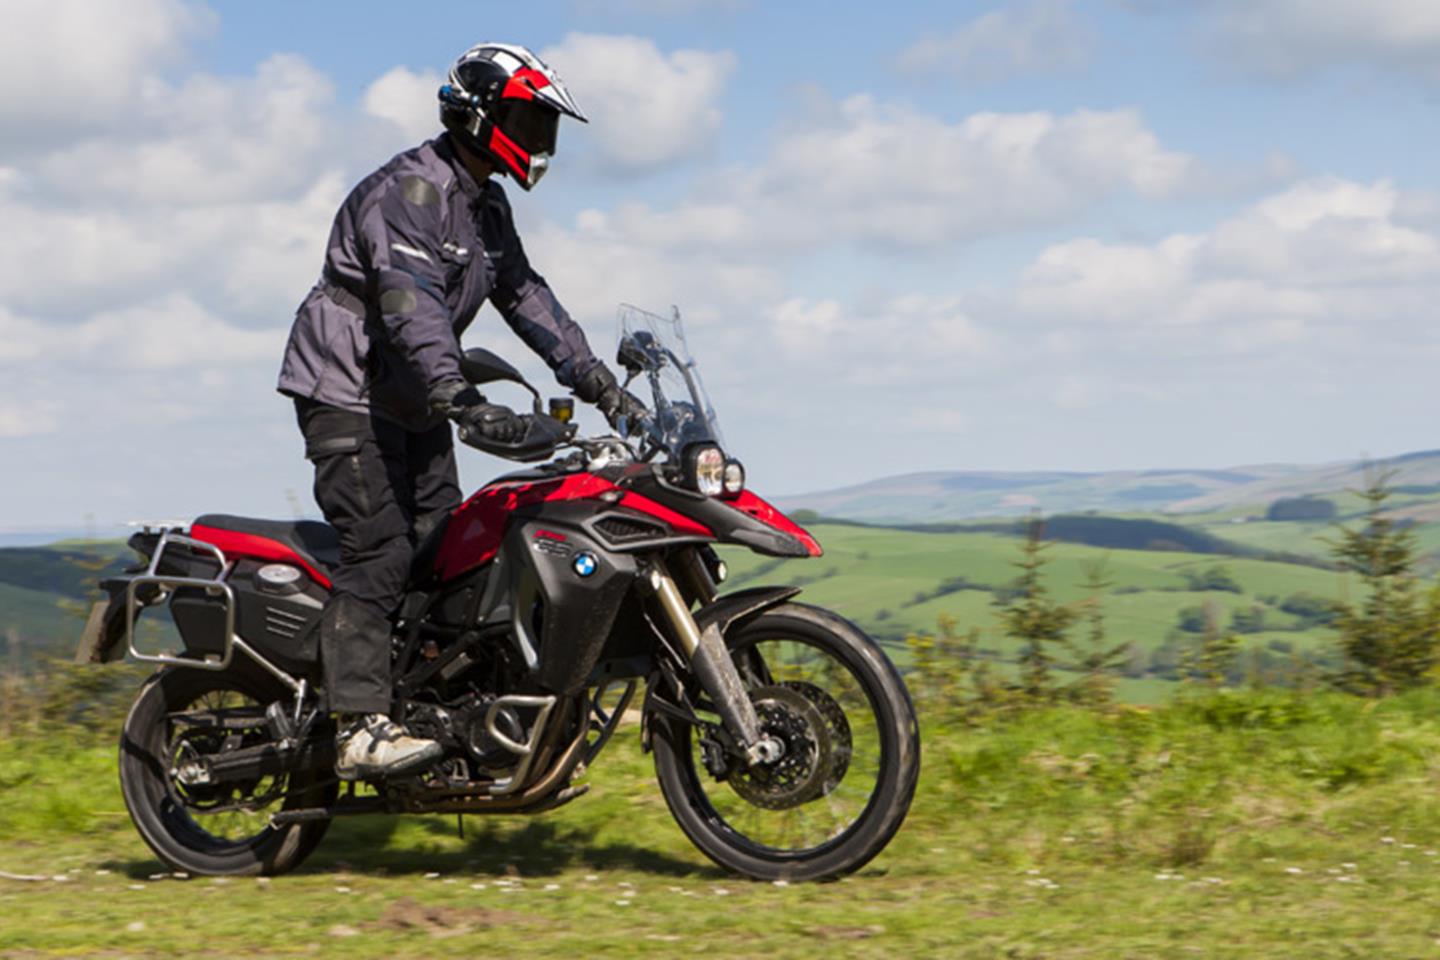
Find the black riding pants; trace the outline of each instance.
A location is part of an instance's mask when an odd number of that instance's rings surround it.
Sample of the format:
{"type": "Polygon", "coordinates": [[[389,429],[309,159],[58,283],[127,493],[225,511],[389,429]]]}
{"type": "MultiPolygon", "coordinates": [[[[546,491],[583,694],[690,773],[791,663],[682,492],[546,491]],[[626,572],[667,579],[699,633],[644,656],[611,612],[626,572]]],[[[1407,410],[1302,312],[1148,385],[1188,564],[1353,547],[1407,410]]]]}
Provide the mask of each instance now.
{"type": "Polygon", "coordinates": [[[325,682],[331,710],[346,713],[388,713],[391,701],[390,652],[391,620],[402,599],[416,549],[444,515],[460,504],[460,495],[450,424],[417,434],[384,420],[301,399],[296,401],[298,421],[306,442],[306,456],[315,466],[314,496],[325,518],[340,534],[341,562],[333,577],[333,591],[320,625],[320,643],[325,682]]]}

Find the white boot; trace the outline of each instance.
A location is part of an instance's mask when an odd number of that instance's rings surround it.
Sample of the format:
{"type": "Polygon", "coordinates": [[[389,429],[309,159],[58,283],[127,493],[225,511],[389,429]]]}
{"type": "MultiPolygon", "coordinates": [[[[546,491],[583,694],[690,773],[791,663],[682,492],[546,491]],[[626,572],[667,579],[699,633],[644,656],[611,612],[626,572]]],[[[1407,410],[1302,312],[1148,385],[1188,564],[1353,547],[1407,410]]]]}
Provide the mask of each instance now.
{"type": "Polygon", "coordinates": [[[410,737],[403,727],[382,714],[369,714],[357,718],[337,734],[336,774],[342,780],[358,780],[391,776],[420,769],[442,756],[443,749],[438,742],[410,737]]]}

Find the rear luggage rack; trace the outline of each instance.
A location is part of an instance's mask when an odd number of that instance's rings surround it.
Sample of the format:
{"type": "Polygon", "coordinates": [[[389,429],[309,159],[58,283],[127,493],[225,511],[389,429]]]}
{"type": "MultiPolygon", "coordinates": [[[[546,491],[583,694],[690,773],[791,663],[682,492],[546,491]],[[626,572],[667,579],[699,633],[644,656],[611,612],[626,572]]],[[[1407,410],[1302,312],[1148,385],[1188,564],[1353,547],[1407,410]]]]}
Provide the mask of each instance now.
{"type": "Polygon", "coordinates": [[[219,547],[190,537],[174,529],[167,529],[162,532],[146,571],[129,579],[126,585],[126,641],[129,655],[142,662],[221,671],[230,668],[237,639],[235,633],[235,598],[232,588],[225,582],[233,567],[219,547]],[[184,588],[194,588],[223,600],[225,614],[222,653],[205,655],[201,657],[143,653],[136,648],[135,625],[141,609],[164,601],[169,594],[184,588]],[[162,576],[159,570],[166,551],[172,547],[187,549],[193,553],[209,554],[218,564],[218,571],[214,578],[162,576]],[[142,604],[137,592],[143,587],[153,587],[159,592],[142,604]]]}

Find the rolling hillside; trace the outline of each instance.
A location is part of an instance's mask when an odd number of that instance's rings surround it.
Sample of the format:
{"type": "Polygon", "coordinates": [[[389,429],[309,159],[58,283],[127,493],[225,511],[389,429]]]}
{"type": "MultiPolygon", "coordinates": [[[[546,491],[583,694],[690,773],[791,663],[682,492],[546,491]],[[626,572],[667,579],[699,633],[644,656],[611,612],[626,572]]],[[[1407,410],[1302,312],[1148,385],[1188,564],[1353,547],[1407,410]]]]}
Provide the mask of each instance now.
{"type": "MultiPolygon", "coordinates": [[[[881,479],[853,487],[778,498],[778,504],[787,510],[808,509],[828,517],[886,524],[930,523],[1023,514],[1036,510],[1051,514],[1097,511],[1121,514],[1150,513],[1263,512],[1270,503],[1282,498],[1318,494],[1337,494],[1364,485],[1367,462],[1357,461],[1309,466],[1277,464],[1239,467],[1225,470],[1158,470],[1087,473],[1025,472],[930,472],[881,479]]],[[[1373,466],[1396,470],[1396,483],[1431,499],[1440,515],[1440,450],[1392,457],[1373,466]]]]}

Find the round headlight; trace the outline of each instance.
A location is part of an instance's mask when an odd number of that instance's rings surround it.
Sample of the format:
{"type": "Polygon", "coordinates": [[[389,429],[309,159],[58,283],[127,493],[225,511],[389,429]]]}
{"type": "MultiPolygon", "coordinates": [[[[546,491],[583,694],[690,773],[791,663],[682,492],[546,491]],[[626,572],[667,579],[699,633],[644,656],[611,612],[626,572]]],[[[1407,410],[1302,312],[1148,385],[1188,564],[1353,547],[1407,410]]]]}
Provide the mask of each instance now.
{"type": "Polygon", "coordinates": [[[705,447],[695,451],[691,473],[696,491],[707,496],[718,496],[723,492],[726,464],[723,454],[717,447],[705,447]]]}
{"type": "Polygon", "coordinates": [[[744,491],[745,483],[745,472],[742,464],[734,459],[726,463],[724,471],[724,492],[727,497],[735,497],[744,491]]]}

